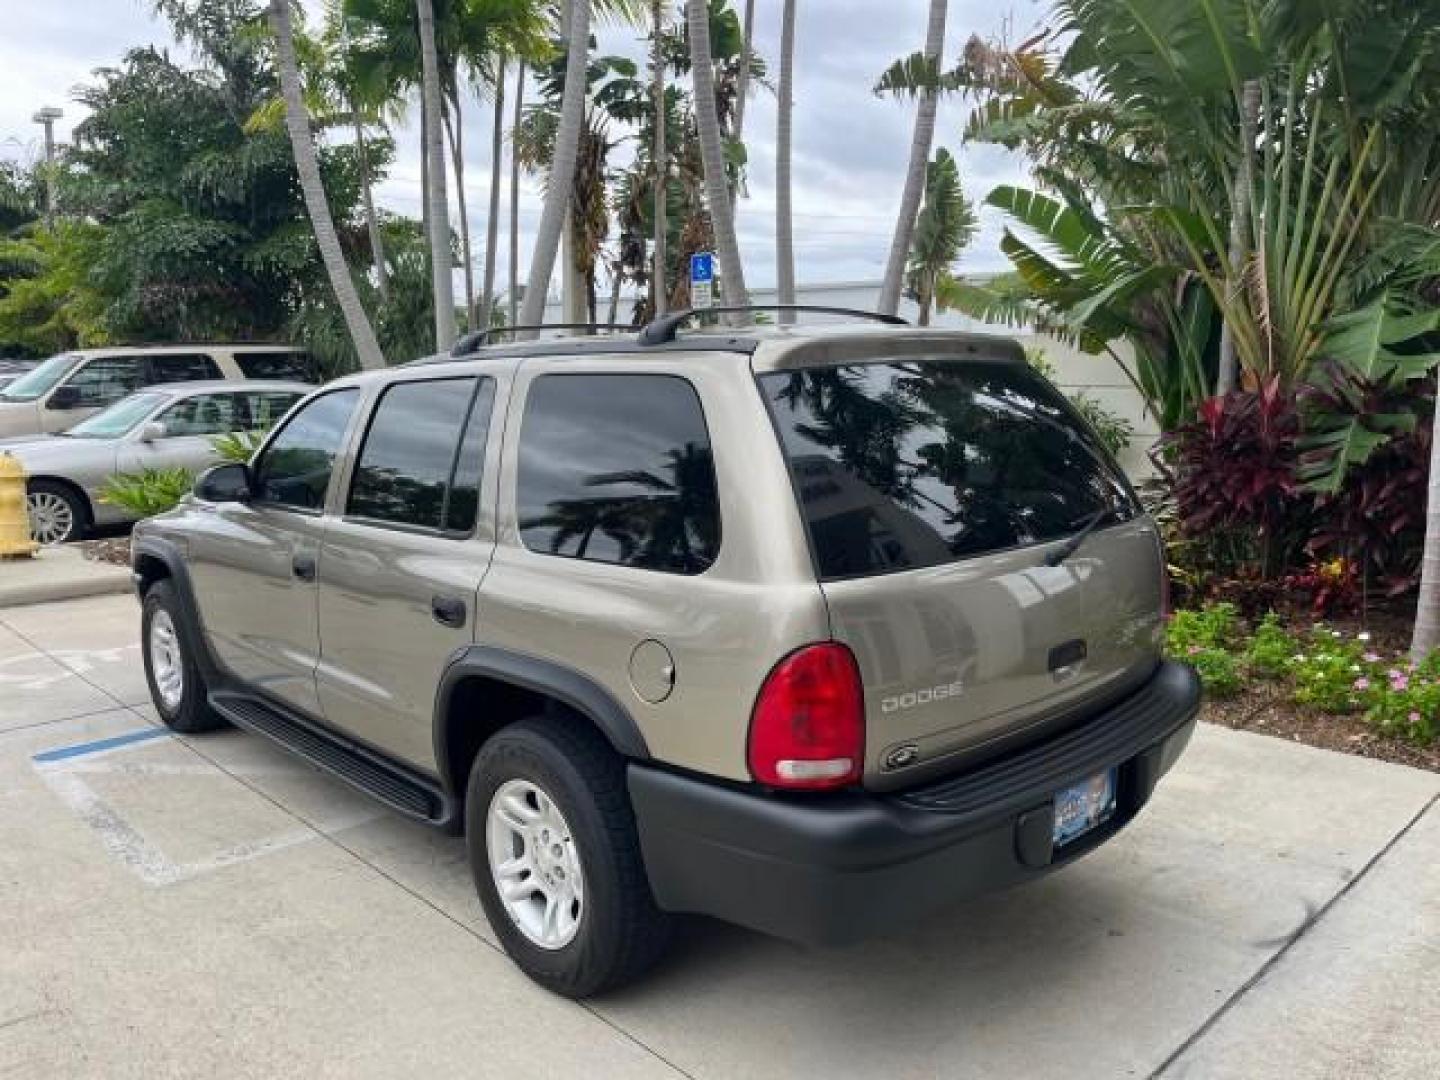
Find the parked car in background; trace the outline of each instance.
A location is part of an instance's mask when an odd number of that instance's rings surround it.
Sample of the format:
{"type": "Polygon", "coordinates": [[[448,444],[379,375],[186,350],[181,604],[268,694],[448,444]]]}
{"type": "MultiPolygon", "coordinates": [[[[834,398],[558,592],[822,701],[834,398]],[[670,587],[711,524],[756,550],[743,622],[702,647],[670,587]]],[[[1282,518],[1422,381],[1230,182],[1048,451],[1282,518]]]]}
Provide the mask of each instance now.
{"type": "Polygon", "coordinates": [[[39,361],[10,359],[0,359],[0,390],[2,390],[21,376],[34,369],[39,361]]]}
{"type": "Polygon", "coordinates": [[[186,344],[179,345],[86,349],[55,355],[0,389],[0,438],[65,431],[134,391],[153,385],[229,379],[267,379],[306,383],[319,382],[319,372],[311,356],[291,346],[186,344]]]}
{"type": "Polygon", "coordinates": [[[26,439],[0,440],[0,450],[19,458],[28,475],[27,499],[33,538],[44,545],[79,539],[91,525],[124,522],[132,517],[125,509],[101,502],[98,495],[105,482],[115,475],[151,469],[185,468],[197,472],[221,460],[212,442],[216,436],[268,429],[312,388],[300,383],[258,380],[243,382],[204,382],[158,386],[135,392],[65,432],[26,439]]]}

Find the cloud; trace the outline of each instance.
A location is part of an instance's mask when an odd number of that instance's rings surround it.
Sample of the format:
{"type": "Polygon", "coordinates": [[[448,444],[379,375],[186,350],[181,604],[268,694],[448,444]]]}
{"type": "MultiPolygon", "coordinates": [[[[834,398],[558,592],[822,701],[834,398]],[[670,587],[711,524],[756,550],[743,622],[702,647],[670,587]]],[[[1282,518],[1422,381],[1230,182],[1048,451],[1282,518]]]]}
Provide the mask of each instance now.
{"type": "MultiPolygon", "coordinates": [[[[793,174],[798,277],[809,282],[877,279],[884,269],[909,153],[915,104],[874,97],[871,86],[891,61],[922,48],[929,0],[817,0],[798,9],[793,174]]],[[[42,104],[59,104],[67,110],[57,134],[63,139],[82,114],[70,94],[97,67],[116,63],[128,48],[145,44],[173,45],[167,28],[141,0],[66,0],[62,3],[24,5],[10,14],[0,47],[5,93],[0,95],[0,157],[34,158],[40,133],[29,117],[42,104]]],[[[737,207],[739,237],[752,285],[765,286],[774,282],[774,138],[776,106],[772,90],[759,86],[746,112],[750,196],[737,207]]],[[[945,102],[941,109],[935,140],[959,155],[964,186],[977,205],[995,184],[1024,180],[1024,162],[993,147],[961,147],[964,102],[945,102]]],[[[946,45],[951,57],[971,34],[1024,36],[1045,8],[1038,0],[951,0],[946,45]]],[[[466,113],[467,190],[476,262],[482,259],[490,180],[490,107],[474,101],[466,113]]],[[[378,192],[382,207],[418,217],[421,206],[418,107],[396,131],[397,160],[378,192]]],[[[1005,265],[996,246],[1002,228],[998,213],[983,211],[981,234],[961,263],[968,270],[994,270],[1005,265]]],[[[756,46],[775,66],[779,44],[779,0],[757,3],[756,46]]],[[[521,195],[522,267],[527,260],[543,200],[539,180],[525,177],[521,195]]],[[[600,50],[642,58],[644,46],[635,28],[600,26],[600,50]]],[[[502,241],[501,276],[507,275],[508,240],[502,241]]]]}

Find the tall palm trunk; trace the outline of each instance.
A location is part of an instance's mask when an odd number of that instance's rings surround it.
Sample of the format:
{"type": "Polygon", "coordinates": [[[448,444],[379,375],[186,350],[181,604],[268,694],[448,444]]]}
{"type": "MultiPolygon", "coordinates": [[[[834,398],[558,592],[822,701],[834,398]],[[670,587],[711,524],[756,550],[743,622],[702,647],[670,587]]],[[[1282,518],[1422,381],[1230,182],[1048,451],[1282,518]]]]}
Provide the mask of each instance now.
{"type": "MultiPolygon", "coordinates": [[[[795,40],[795,0],[783,0],[776,156],[776,242],[778,301],[782,306],[795,304],[795,277],[793,235],[791,161],[792,153],[793,71],[795,40]]],[[[779,317],[782,324],[794,322],[793,313],[781,312],[779,317]]]]}
{"type": "Polygon", "coordinates": [[[444,114],[445,124],[456,182],[464,292],[467,321],[472,329],[476,328],[477,313],[475,298],[472,244],[468,218],[468,202],[466,194],[461,105],[457,90],[444,114]]]}
{"type": "Polygon", "coordinates": [[[435,41],[434,15],[431,0],[416,0],[422,59],[425,155],[427,164],[426,206],[428,210],[436,348],[438,352],[448,351],[455,341],[456,327],[450,246],[450,232],[446,188],[446,167],[442,126],[441,85],[435,41]]]}
{"type": "MultiPolygon", "coordinates": [[[[520,162],[512,144],[511,149],[509,259],[509,326],[517,325],[519,310],[519,222],[520,162]]],[[[518,66],[516,85],[512,133],[518,130],[522,121],[526,72],[526,66],[523,61],[518,66]]]]}
{"type": "MultiPolygon", "coordinates": [[[[922,92],[913,131],[910,156],[900,209],[889,255],[878,306],[880,313],[894,315],[898,311],[905,268],[911,249],[915,224],[923,195],[934,132],[939,95],[931,89],[922,92]]],[[[947,14],[948,0],[930,0],[925,52],[938,75],[943,61],[943,45],[947,14]]]]}
{"type": "Polygon", "coordinates": [[[362,122],[353,102],[350,102],[361,177],[363,203],[376,278],[377,290],[383,303],[389,301],[389,277],[382,232],[373,199],[373,186],[368,149],[362,122]]]}
{"type": "MultiPolygon", "coordinates": [[[[753,53],[753,37],[755,0],[746,0],[742,33],[742,43],[735,112],[733,137],[737,143],[743,142],[744,123],[753,53]]],[[[740,190],[739,179],[737,174],[736,180],[730,184],[732,206],[740,190]]],[[[748,189],[744,192],[748,198],[748,189]]]]}
{"type": "Polygon", "coordinates": [[[286,115],[286,125],[304,198],[319,252],[362,368],[380,368],[386,365],[373,328],[365,312],[342,250],[324,189],[302,91],[291,23],[290,0],[271,0],[269,14],[277,45],[277,63],[286,115]]]}
{"type": "Polygon", "coordinates": [[[706,193],[722,275],[721,288],[727,305],[739,306],[748,304],[748,293],[745,285],[742,262],[736,236],[717,111],[714,83],[714,71],[706,0],[687,0],[688,27],[690,39],[694,108],[701,152],[706,193]]]}
{"type": "Polygon", "coordinates": [[[528,325],[539,324],[542,320],[551,275],[554,269],[562,232],[566,224],[583,126],[587,79],[590,9],[589,0],[569,0],[567,59],[564,89],[547,194],[539,226],[519,322],[528,325]]]}
{"type": "Polygon", "coordinates": [[[477,329],[486,329],[490,326],[496,274],[501,188],[503,172],[503,136],[505,93],[506,59],[500,56],[495,78],[489,211],[487,222],[485,263],[477,329]]]}
{"type": "MultiPolygon", "coordinates": [[[[1250,219],[1254,188],[1254,156],[1262,89],[1259,79],[1244,83],[1240,120],[1240,160],[1237,166],[1231,203],[1231,221],[1228,259],[1234,281],[1241,278],[1248,249],[1247,240],[1252,234],[1250,219]]],[[[1222,396],[1235,388],[1238,374],[1238,361],[1234,337],[1228,321],[1222,321],[1216,393],[1222,396]]]]}
{"type": "Polygon", "coordinates": [[[1421,572],[1421,581],[1412,636],[1411,655],[1416,664],[1423,660],[1440,645],[1440,408],[1436,408],[1435,413],[1427,497],[1427,513],[1421,572]]]}
{"type": "Polygon", "coordinates": [[[651,0],[654,125],[652,155],[654,174],[654,226],[652,282],[652,311],[655,317],[663,316],[668,310],[667,278],[668,184],[667,113],[665,103],[665,62],[663,50],[664,0],[651,0]]]}

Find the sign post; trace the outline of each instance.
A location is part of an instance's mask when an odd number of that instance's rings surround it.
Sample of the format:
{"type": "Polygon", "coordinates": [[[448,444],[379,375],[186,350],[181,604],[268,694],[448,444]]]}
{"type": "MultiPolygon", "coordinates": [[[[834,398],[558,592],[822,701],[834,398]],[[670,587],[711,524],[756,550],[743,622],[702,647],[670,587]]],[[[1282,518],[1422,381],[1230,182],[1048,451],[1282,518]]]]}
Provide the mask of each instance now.
{"type": "Polygon", "coordinates": [[[692,309],[705,309],[714,306],[714,292],[715,258],[713,253],[703,252],[692,255],[690,261],[690,288],[692,309]]]}

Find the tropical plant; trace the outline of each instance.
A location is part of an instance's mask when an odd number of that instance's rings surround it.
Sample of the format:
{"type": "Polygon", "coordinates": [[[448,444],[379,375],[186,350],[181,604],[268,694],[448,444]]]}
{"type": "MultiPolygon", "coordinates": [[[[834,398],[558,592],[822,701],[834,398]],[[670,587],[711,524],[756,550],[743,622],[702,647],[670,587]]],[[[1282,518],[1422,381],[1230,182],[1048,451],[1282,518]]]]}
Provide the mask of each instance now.
{"type": "Polygon", "coordinates": [[[107,479],[100,489],[99,498],[101,502],[119,507],[139,518],[148,518],[172,509],[192,490],[195,479],[194,474],[184,468],[172,468],[162,469],[148,468],[136,473],[117,474],[107,479]]]}
{"type": "Polygon", "coordinates": [[[262,444],[267,433],[266,429],[248,432],[232,432],[214,436],[210,440],[212,448],[222,461],[234,463],[248,463],[262,444]]]}
{"type": "Polygon", "coordinates": [[[906,276],[907,289],[919,307],[919,325],[928,327],[938,285],[950,277],[954,263],[973,238],[978,228],[978,219],[962,188],[956,159],[942,147],[928,167],[924,201],[916,221],[906,276]]]}
{"type": "Polygon", "coordinates": [[[61,219],[53,229],[35,229],[11,238],[0,238],[0,354],[12,351],[33,355],[48,355],[78,347],[106,343],[105,299],[92,284],[90,274],[103,229],[91,222],[61,219]]]}
{"type": "Polygon", "coordinates": [[[361,366],[366,369],[384,367],[385,361],[373,328],[363,307],[342,250],[323,183],[302,90],[291,21],[291,0],[270,0],[269,16],[276,43],[276,62],[286,114],[286,125],[294,159],[317,247],[361,366]]]}
{"type": "MultiPolygon", "coordinates": [[[[877,308],[882,313],[894,315],[898,310],[906,266],[912,247],[912,237],[926,179],[938,108],[938,89],[932,82],[942,66],[948,0],[930,0],[924,52],[919,54],[918,65],[924,73],[912,138],[911,150],[898,213],[877,308]]],[[[883,79],[876,89],[878,94],[886,89],[883,79]]]]}

